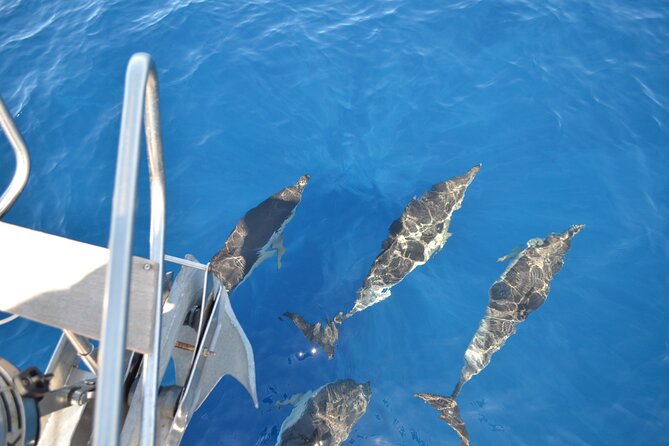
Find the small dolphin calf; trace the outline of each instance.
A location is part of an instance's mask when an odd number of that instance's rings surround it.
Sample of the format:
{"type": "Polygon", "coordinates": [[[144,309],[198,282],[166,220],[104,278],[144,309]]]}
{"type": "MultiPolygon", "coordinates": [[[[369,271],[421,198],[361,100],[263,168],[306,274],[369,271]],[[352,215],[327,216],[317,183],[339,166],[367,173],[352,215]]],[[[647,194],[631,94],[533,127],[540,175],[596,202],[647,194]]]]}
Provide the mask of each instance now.
{"type": "Polygon", "coordinates": [[[517,324],[522,322],[545,302],[549,293],[551,280],[561,269],[564,263],[564,257],[571,246],[572,239],[585,225],[574,225],[561,234],[552,234],[544,239],[533,239],[528,242],[526,248],[517,254],[506,270],[490,289],[490,297],[486,313],[464,355],[465,362],[459,381],[450,397],[426,393],[421,393],[415,395],[439,410],[441,418],[454,428],[462,440],[461,446],[469,446],[469,438],[455,401],[465,383],[485,368],[490,362],[492,355],[501,348],[509,337],[515,333],[517,324]]]}
{"type": "Polygon", "coordinates": [[[366,412],[371,396],[371,388],[370,383],[359,384],[352,380],[346,379],[327,384],[314,391],[298,394],[283,402],[277,403],[277,407],[290,405],[295,408],[282,424],[277,441],[276,446],[316,445],[321,446],[338,446],[347,439],[353,427],[366,412]]]}
{"type": "Polygon", "coordinates": [[[338,338],[338,327],[344,320],[369,307],[388,298],[391,294],[390,289],[401,281],[418,266],[424,264],[443,247],[450,235],[448,231],[453,213],[460,208],[466,191],[482,166],[477,165],[463,175],[436,184],[419,199],[414,198],[407,206],[401,216],[390,227],[387,239],[383,242],[381,252],[375,260],[357,296],[354,306],[347,314],[340,313],[331,321],[311,323],[298,314],[287,312],[283,314],[290,318],[309,340],[320,345],[331,359],[334,355],[334,344],[338,338]]]}
{"type": "Polygon", "coordinates": [[[282,256],[285,251],[283,244],[283,231],[294,215],[296,209],[301,200],[303,191],[309,180],[309,175],[304,175],[298,179],[295,185],[287,187],[273,195],[248,212],[240,219],[221,250],[213,257],[210,263],[210,270],[225,287],[228,293],[232,293],[236,286],[245,280],[260,263],[277,252],[277,264],[280,269],[282,256]]]}

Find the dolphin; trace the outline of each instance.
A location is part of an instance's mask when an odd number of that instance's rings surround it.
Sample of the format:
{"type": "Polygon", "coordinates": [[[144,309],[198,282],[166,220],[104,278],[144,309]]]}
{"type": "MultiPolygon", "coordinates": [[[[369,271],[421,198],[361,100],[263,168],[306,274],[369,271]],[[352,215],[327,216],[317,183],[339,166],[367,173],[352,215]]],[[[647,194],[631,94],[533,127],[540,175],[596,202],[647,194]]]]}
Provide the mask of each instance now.
{"type": "Polygon", "coordinates": [[[371,396],[371,387],[370,383],[359,384],[349,378],[327,384],[314,391],[298,394],[285,401],[276,403],[277,407],[288,405],[294,406],[293,412],[282,423],[275,446],[317,445],[322,446],[337,446],[343,443],[348,437],[353,427],[366,412],[371,396]]]}
{"type": "Polygon", "coordinates": [[[448,231],[453,213],[460,208],[466,191],[480,169],[480,164],[470,169],[466,174],[436,184],[419,199],[414,198],[407,206],[401,216],[391,224],[387,238],[383,243],[381,252],[375,260],[358,294],[353,308],[346,314],[336,319],[342,321],[367,308],[390,297],[392,287],[399,283],[418,266],[425,264],[433,255],[442,249],[451,234],[448,231]]]}
{"type": "Polygon", "coordinates": [[[470,445],[468,435],[459,413],[456,400],[464,384],[481,371],[490,363],[492,355],[502,347],[508,338],[516,332],[516,326],[525,320],[533,312],[543,305],[549,293],[551,280],[563,267],[564,257],[570,248],[573,237],[583,229],[585,225],[574,225],[561,234],[552,234],[543,239],[537,238],[528,241],[526,247],[516,255],[502,275],[491,287],[489,293],[490,299],[484,316],[464,355],[464,366],[461,372],[460,379],[450,397],[426,393],[414,394],[440,411],[440,418],[453,427],[462,439],[462,446],[470,445]]]}
{"type": "Polygon", "coordinates": [[[285,188],[271,196],[249,211],[241,218],[221,249],[211,260],[209,266],[210,270],[228,292],[232,293],[235,288],[246,279],[259,264],[277,252],[277,267],[281,268],[281,260],[285,250],[283,243],[283,233],[286,226],[293,217],[297,207],[301,200],[303,192],[310,178],[310,175],[302,175],[294,185],[285,188]]]}
{"type": "MultiPolygon", "coordinates": [[[[280,268],[282,255],[285,251],[283,244],[283,231],[294,215],[310,176],[305,174],[298,179],[295,185],[287,187],[274,194],[250,210],[239,220],[223,246],[209,261],[209,270],[214,276],[214,290],[218,293],[216,285],[220,284],[226,291],[226,298],[248,277],[258,265],[278,251],[278,267],[280,268]]],[[[203,333],[198,328],[202,321],[201,314],[206,309],[196,305],[186,319],[179,335],[179,341],[187,344],[200,342],[196,335],[203,333]]],[[[185,350],[174,350],[173,356],[177,365],[176,374],[179,382],[185,382],[192,360],[193,352],[185,350]]],[[[247,339],[242,331],[241,338],[247,339]]],[[[246,351],[243,347],[238,351],[246,351]]]]}
{"type": "Polygon", "coordinates": [[[334,345],[338,338],[338,325],[355,314],[390,297],[392,287],[398,284],[416,267],[424,264],[443,247],[451,234],[448,231],[453,213],[460,208],[466,191],[480,169],[480,164],[470,169],[467,173],[436,184],[418,199],[414,198],[406,207],[400,217],[391,224],[388,235],[362,286],[358,291],[356,300],[349,313],[338,313],[334,319],[311,324],[298,314],[288,312],[284,313],[303,333],[309,341],[319,344],[331,359],[334,355],[334,345]]]}

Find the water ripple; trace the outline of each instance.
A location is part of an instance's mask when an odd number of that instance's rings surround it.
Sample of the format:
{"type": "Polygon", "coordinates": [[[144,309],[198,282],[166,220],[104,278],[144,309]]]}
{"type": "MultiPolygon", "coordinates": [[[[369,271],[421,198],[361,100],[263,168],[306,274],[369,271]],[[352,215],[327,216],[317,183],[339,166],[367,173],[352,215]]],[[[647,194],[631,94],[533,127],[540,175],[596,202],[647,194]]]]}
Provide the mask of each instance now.
{"type": "MultiPolygon", "coordinates": [[[[486,304],[488,286],[501,272],[493,260],[526,240],[580,221],[589,225],[554,285],[550,302],[465,398],[489,402],[484,409],[467,404],[464,410],[472,435],[480,444],[659,444],[669,401],[666,379],[667,271],[669,267],[669,151],[669,83],[669,5],[664,1],[468,0],[412,2],[407,0],[302,2],[169,0],[158,4],[92,0],[41,2],[0,1],[0,75],[2,90],[33,155],[33,174],[26,190],[8,216],[8,221],[102,245],[107,241],[125,64],[134,51],[148,51],[155,57],[159,73],[169,203],[167,245],[171,250],[211,256],[243,213],[255,203],[309,171],[313,180],[286,235],[287,252],[281,272],[264,264],[232,299],[256,352],[259,388],[279,389],[278,394],[308,390],[343,375],[373,380],[374,397],[351,439],[356,444],[446,444],[452,433],[410,396],[426,386],[439,390],[458,375],[457,365],[441,376],[445,359],[459,357],[486,304]],[[393,302],[354,322],[341,341],[342,356],[329,363],[320,356],[288,364],[287,357],[308,347],[277,315],[299,310],[315,318],[350,304],[391,223],[414,195],[480,161],[485,165],[454,224],[450,247],[399,286],[393,302]]],[[[239,387],[224,381],[194,420],[183,444],[274,444],[284,413],[265,408],[256,413],[239,387]]],[[[21,323],[15,336],[3,330],[0,356],[21,357],[14,341],[26,337],[44,353],[55,334],[21,323]]],[[[148,220],[147,190],[141,189],[138,211],[139,246],[148,220]]],[[[0,168],[13,163],[10,152],[1,145],[0,168]]],[[[11,173],[0,169],[3,182],[11,173]]]]}

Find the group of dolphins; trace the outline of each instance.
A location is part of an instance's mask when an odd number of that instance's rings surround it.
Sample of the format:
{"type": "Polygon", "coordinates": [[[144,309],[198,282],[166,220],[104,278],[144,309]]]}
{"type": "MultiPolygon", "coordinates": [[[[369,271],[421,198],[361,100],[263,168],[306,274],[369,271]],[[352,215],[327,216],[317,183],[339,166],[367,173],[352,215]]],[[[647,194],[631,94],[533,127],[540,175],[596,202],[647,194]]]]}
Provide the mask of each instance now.
{"type": "MultiPolygon", "coordinates": [[[[310,341],[319,345],[332,359],[340,327],[346,319],[390,297],[390,290],[418,266],[424,264],[443,247],[451,235],[448,231],[453,213],[460,208],[467,189],[482,166],[476,165],[463,175],[436,184],[420,198],[412,200],[398,219],[391,224],[388,235],[363,284],[351,309],[337,314],[332,320],[310,323],[297,313],[284,313],[310,341]]],[[[564,232],[530,240],[523,250],[500,259],[514,258],[508,267],[489,290],[490,299],[484,316],[464,355],[464,364],[459,381],[449,397],[428,393],[415,394],[440,412],[439,418],[448,423],[461,438],[461,446],[469,446],[469,435],[460,414],[456,400],[464,384],[488,365],[492,356],[516,330],[516,326],[544,303],[550,290],[550,282],[560,270],[573,238],[584,226],[574,225],[564,232]]],[[[278,268],[284,251],[283,231],[293,217],[310,177],[304,174],[294,185],[284,188],[247,212],[237,224],[223,247],[210,261],[210,272],[231,293],[264,260],[277,253],[278,268]]],[[[281,426],[276,446],[307,445],[339,445],[347,439],[353,426],[364,415],[371,397],[370,383],[359,384],[349,379],[328,383],[316,390],[297,395],[276,406],[291,405],[295,408],[281,426]]]]}

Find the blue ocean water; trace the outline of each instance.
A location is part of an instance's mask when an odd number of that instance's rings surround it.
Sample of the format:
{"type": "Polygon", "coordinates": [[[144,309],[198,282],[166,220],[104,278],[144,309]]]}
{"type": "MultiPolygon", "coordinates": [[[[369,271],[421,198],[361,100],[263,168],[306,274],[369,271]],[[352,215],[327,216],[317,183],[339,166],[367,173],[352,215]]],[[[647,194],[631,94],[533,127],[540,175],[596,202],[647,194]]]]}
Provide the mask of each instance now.
{"type": "MultiPolygon", "coordinates": [[[[290,410],[273,408],[275,401],[343,377],[372,382],[373,395],[368,411],[353,430],[346,445],[456,445],[457,437],[432,409],[411,395],[416,392],[450,393],[462,367],[462,355],[486,308],[489,287],[506,267],[494,261],[529,239],[564,230],[575,222],[588,225],[576,239],[545,305],[527,320],[485,370],[465,387],[458,401],[474,445],[669,445],[669,174],[669,4],[663,1],[588,0],[412,1],[203,1],[135,2],[3,0],[0,4],[0,91],[13,113],[31,151],[33,168],[27,188],[4,221],[100,245],[107,244],[125,65],[135,51],[151,52],[158,66],[168,193],[167,253],[180,256],[191,252],[203,261],[213,256],[244,212],[306,172],[313,176],[296,215],[286,230],[286,252],[280,272],[273,261],[266,262],[232,295],[233,306],[255,349],[260,409],[256,410],[240,385],[226,377],[192,420],[183,445],[274,445],[279,426],[290,410]],[[443,251],[393,289],[393,297],[350,320],[342,330],[336,357],[329,362],[322,352],[299,362],[295,355],[311,347],[293,325],[276,318],[285,311],[299,312],[312,321],[348,309],[391,224],[412,197],[480,162],[484,165],[450,226],[453,234],[443,251]]],[[[21,320],[0,328],[0,355],[21,366],[46,366],[58,331],[21,320]]],[[[148,252],[148,180],[143,165],[135,252],[148,252]]],[[[14,169],[9,145],[0,141],[0,183],[5,187],[14,169]]]]}

